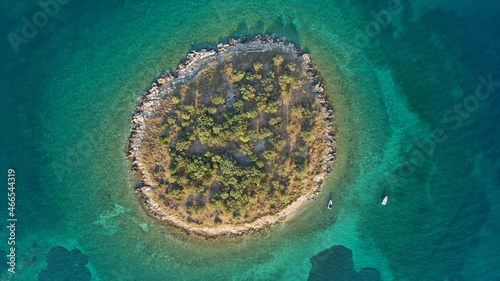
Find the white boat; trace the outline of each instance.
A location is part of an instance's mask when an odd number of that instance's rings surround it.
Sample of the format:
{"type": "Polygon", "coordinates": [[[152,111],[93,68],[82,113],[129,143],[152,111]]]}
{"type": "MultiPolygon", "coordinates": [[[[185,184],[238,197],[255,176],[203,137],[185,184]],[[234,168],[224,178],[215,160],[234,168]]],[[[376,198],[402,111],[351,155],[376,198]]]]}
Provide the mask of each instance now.
{"type": "Polygon", "coordinates": [[[328,203],[328,209],[332,209],[332,208],[333,203],[331,199],[328,203]]]}
{"type": "Polygon", "coordinates": [[[381,204],[383,205],[387,205],[386,204],[388,200],[388,196],[385,196],[381,204]]]}

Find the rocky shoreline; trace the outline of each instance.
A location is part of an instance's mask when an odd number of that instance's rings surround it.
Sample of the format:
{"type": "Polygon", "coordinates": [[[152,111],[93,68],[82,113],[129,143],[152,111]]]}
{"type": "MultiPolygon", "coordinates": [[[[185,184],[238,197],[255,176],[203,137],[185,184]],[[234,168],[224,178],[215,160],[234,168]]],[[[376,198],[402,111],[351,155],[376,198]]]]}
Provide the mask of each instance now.
{"type": "Polygon", "coordinates": [[[229,39],[227,44],[219,44],[216,49],[203,49],[199,51],[193,51],[188,54],[184,63],[180,64],[177,70],[172,74],[168,73],[163,75],[154,82],[151,87],[140,99],[135,109],[135,113],[132,119],[131,132],[126,156],[132,160],[132,171],[141,175],[143,185],[134,190],[144,201],[144,206],[150,215],[171,226],[176,227],[189,234],[194,234],[209,238],[215,238],[221,236],[241,236],[247,233],[258,232],[264,228],[279,223],[289,216],[315,195],[319,193],[325,176],[331,172],[330,163],[335,160],[335,152],[334,148],[335,138],[332,122],[333,110],[329,108],[323,90],[323,86],[314,70],[308,54],[303,54],[301,50],[290,42],[269,35],[259,36],[238,39],[229,39]],[[168,97],[174,88],[195,76],[199,69],[218,59],[219,55],[223,57],[231,56],[241,51],[252,52],[263,52],[274,48],[278,48],[295,55],[302,60],[303,67],[309,75],[311,83],[314,87],[314,92],[317,102],[321,109],[322,117],[325,122],[325,138],[327,145],[323,158],[323,166],[322,173],[313,180],[315,187],[312,193],[305,195],[301,197],[279,213],[262,217],[251,223],[236,225],[229,223],[224,226],[213,228],[192,226],[185,222],[166,214],[161,208],[159,204],[155,202],[151,193],[154,188],[147,176],[144,168],[141,164],[139,158],[139,151],[147,118],[151,117],[154,110],[160,105],[160,101],[168,97]]]}

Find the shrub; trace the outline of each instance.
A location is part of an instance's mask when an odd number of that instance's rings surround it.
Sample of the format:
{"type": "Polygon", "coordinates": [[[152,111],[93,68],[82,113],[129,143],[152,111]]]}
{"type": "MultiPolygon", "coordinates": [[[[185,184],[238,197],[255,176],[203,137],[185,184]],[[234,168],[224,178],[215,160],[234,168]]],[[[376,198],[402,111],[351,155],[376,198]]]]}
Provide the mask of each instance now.
{"type": "Polygon", "coordinates": [[[169,115],[167,118],[167,124],[171,126],[175,125],[177,122],[177,115],[169,115]]]}
{"type": "Polygon", "coordinates": [[[168,137],[166,136],[161,136],[160,135],[159,140],[160,145],[164,146],[168,146],[168,137]]]}
{"type": "Polygon", "coordinates": [[[291,115],[293,118],[302,119],[303,119],[303,116],[304,108],[303,108],[299,106],[296,106],[291,109],[291,115]]]}
{"type": "Polygon", "coordinates": [[[312,140],[315,136],[314,131],[310,130],[305,130],[300,133],[300,137],[306,142],[308,142],[312,140]]]}
{"type": "Polygon", "coordinates": [[[244,76],[244,78],[245,82],[249,83],[254,81],[254,74],[253,76],[250,72],[246,72],[244,76]]]}
{"type": "Polygon", "coordinates": [[[180,99],[178,96],[173,96],[172,99],[172,104],[177,105],[175,104],[179,104],[181,100],[180,99]]]}

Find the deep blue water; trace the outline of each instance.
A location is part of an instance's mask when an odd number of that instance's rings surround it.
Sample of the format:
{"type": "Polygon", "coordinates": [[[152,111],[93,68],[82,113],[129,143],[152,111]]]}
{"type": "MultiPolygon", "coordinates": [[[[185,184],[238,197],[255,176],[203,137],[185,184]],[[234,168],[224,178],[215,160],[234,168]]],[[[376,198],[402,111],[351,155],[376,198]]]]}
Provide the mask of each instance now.
{"type": "MultiPolygon", "coordinates": [[[[3,271],[1,280],[38,280],[39,273],[47,267],[46,258],[53,247],[62,246],[69,250],[78,249],[90,258],[86,265],[94,280],[306,280],[314,268],[309,259],[335,245],[343,245],[351,250],[355,271],[370,266],[379,271],[383,280],[500,280],[500,125],[500,5],[493,1],[459,1],[451,3],[432,1],[402,1],[399,12],[394,11],[377,25],[371,13],[387,15],[389,1],[271,1],[264,4],[258,1],[154,2],[146,3],[130,0],[70,2],[59,5],[59,10],[15,51],[8,37],[11,32],[22,36],[23,17],[32,21],[35,14],[44,10],[36,1],[19,2],[7,0],[0,5],[0,92],[1,104],[0,173],[3,184],[0,200],[0,250],[7,252],[7,169],[16,169],[16,274],[3,271]],[[146,216],[132,192],[134,182],[123,154],[135,101],[159,74],[176,66],[192,48],[213,47],[229,37],[269,33],[292,40],[310,54],[325,83],[325,88],[334,107],[338,132],[338,160],[322,194],[304,210],[283,224],[262,234],[235,241],[205,241],[165,228],[146,216]],[[418,145],[429,140],[437,129],[442,134],[440,143],[434,143],[432,153],[427,154],[418,145]],[[334,211],[325,213],[324,206],[330,193],[334,198],[334,211]],[[386,207],[380,205],[381,194],[387,194],[390,199],[386,207]],[[489,89],[484,84],[490,77],[492,82],[489,89]]],[[[65,275],[75,274],[66,263],[68,258],[61,254],[58,261],[65,275]]]]}

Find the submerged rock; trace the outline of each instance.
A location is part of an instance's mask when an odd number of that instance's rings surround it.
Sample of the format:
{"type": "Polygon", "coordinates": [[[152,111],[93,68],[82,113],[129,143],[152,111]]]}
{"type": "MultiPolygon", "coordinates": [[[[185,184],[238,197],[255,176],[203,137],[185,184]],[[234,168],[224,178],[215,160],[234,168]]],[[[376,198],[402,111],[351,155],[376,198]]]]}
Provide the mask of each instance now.
{"type": "Polygon", "coordinates": [[[65,247],[57,246],[50,250],[48,255],[46,258],[47,268],[41,271],[38,276],[38,281],[87,281],[91,279],[91,274],[88,268],[84,266],[88,263],[88,257],[79,250],[74,248],[70,253],[65,247]]]}
{"type": "Polygon", "coordinates": [[[355,271],[352,255],[352,251],[341,245],[336,245],[326,250],[319,253],[310,259],[312,266],[308,279],[310,281],[318,280],[325,281],[331,280],[334,281],[380,281],[380,273],[374,268],[363,268],[359,273],[355,271]]]}
{"type": "Polygon", "coordinates": [[[359,277],[364,281],[379,281],[380,279],[380,273],[374,268],[363,268],[359,273],[359,277]]]}

